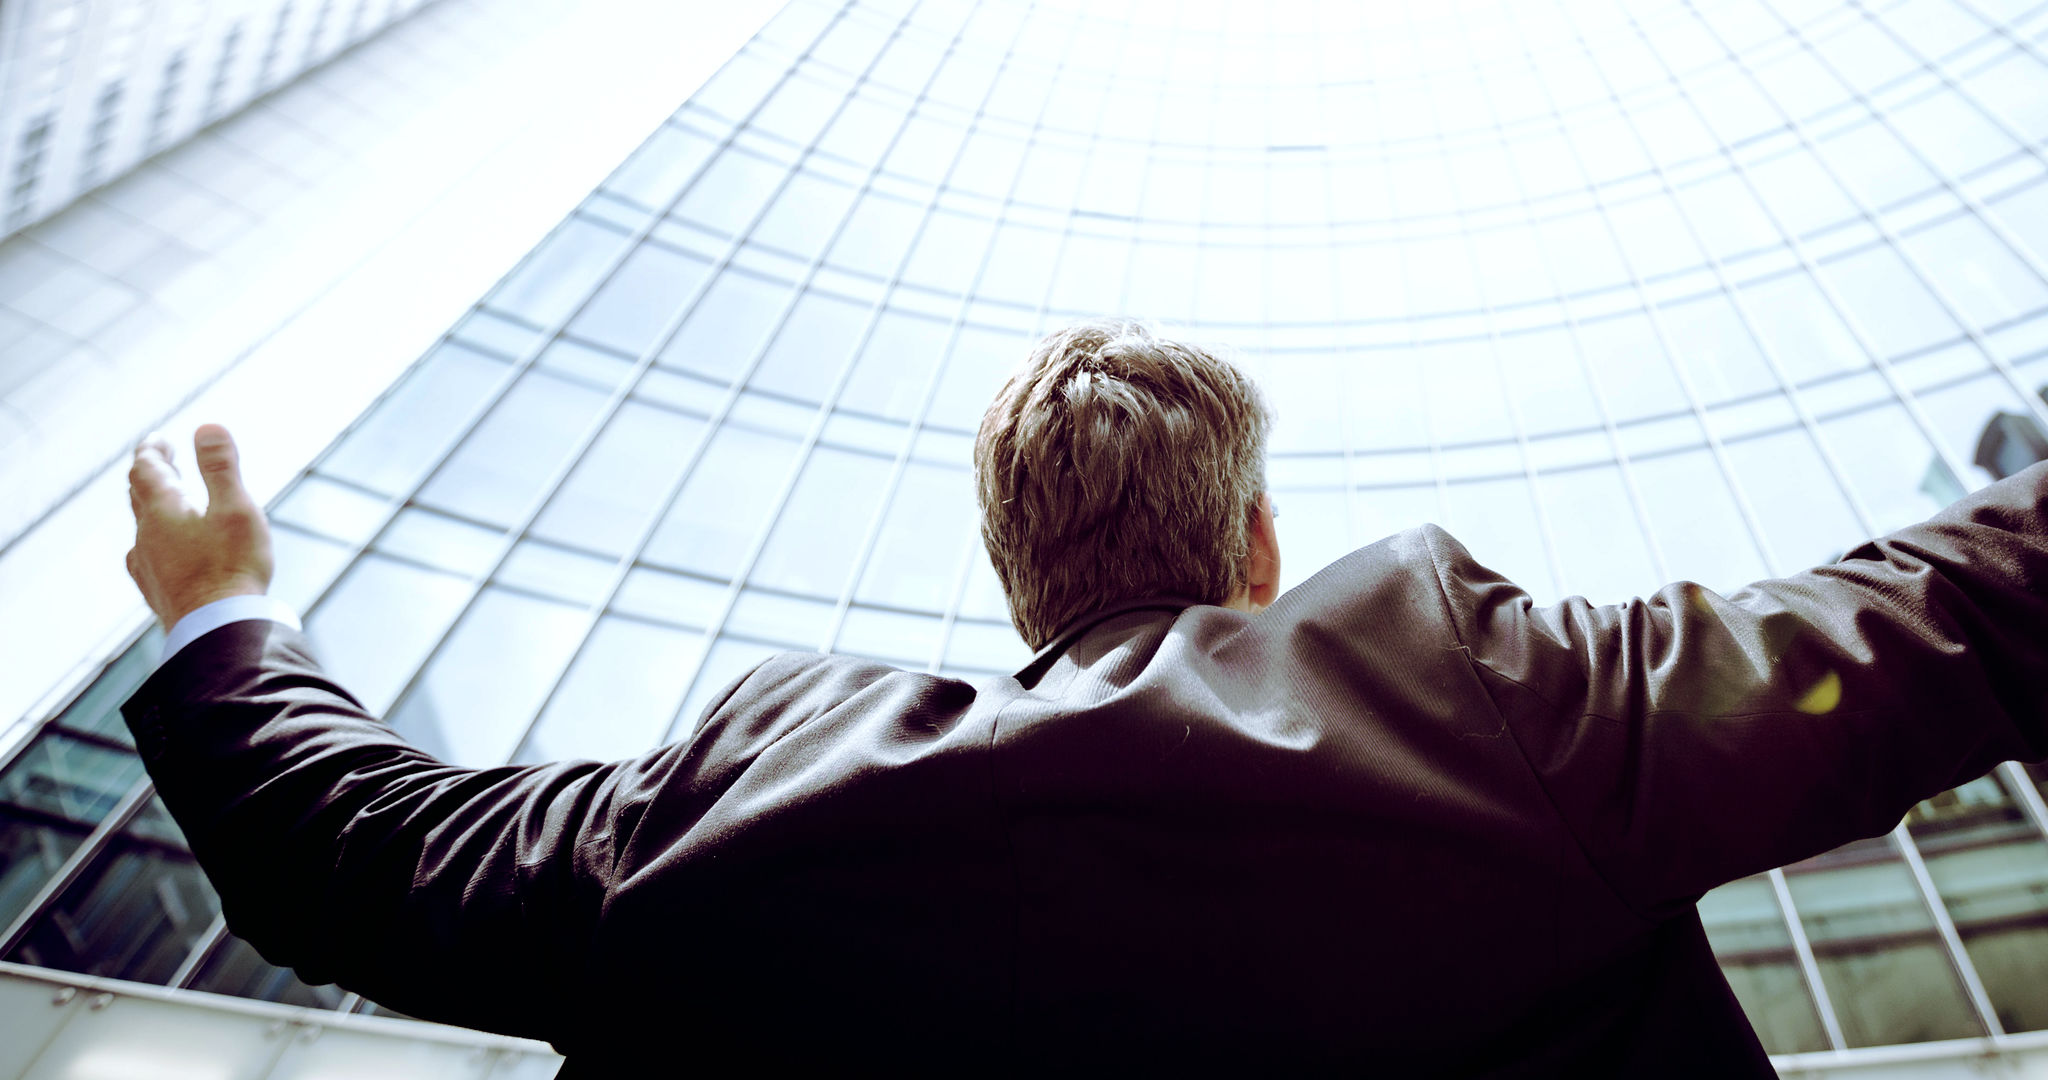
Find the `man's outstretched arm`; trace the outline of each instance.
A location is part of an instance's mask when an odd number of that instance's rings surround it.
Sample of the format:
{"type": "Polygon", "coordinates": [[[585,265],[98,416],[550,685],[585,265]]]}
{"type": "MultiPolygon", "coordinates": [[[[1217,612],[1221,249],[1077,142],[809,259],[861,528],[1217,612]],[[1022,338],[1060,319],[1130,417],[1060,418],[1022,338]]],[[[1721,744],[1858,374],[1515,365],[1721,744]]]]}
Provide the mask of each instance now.
{"type": "Polygon", "coordinates": [[[1649,916],[1681,910],[1714,885],[1891,830],[1916,802],[1983,774],[2002,760],[2048,757],[2048,463],[1975,492],[1929,520],[1865,544],[1830,565],[1720,595],[1688,582],[1670,586],[1647,599],[1597,607],[1577,598],[1538,609],[1520,589],[1480,567],[1449,536],[1436,532],[1431,546],[1453,621],[1514,737],[1588,855],[1623,897],[1649,916]]]}
{"type": "MultiPolygon", "coordinates": [[[[679,760],[671,751],[606,766],[588,762],[478,770],[449,767],[400,740],[322,672],[295,627],[255,617],[216,626],[169,658],[123,708],[158,791],[220,894],[228,925],[270,959],[314,982],[332,981],[414,1015],[558,1042],[572,1041],[587,984],[581,970],[614,867],[614,829],[627,809],[649,797],[679,760]]],[[[211,505],[199,512],[178,492],[165,445],[155,440],[139,449],[130,482],[139,535],[128,566],[166,626],[220,598],[259,595],[269,580],[268,526],[242,486],[227,432],[210,426],[195,441],[211,505]]]]}

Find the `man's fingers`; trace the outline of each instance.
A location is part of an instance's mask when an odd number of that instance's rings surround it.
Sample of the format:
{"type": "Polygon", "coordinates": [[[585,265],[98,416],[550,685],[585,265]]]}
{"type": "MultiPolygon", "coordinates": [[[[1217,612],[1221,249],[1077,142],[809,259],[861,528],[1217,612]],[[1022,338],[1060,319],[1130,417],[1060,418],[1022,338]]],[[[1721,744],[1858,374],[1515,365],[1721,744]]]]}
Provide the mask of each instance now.
{"type": "Polygon", "coordinates": [[[194,443],[197,466],[207,488],[210,507],[245,507],[249,501],[239,471],[238,452],[231,436],[225,428],[217,424],[205,424],[195,432],[194,443]]]}
{"type": "Polygon", "coordinates": [[[175,460],[175,447],[161,432],[151,431],[139,445],[138,451],[145,450],[153,451],[171,471],[174,475],[178,472],[175,460]]]}
{"type": "Polygon", "coordinates": [[[139,514],[144,507],[171,509],[183,504],[183,496],[177,485],[176,473],[163,453],[165,445],[160,436],[153,435],[137,447],[130,473],[131,500],[139,514]]]}

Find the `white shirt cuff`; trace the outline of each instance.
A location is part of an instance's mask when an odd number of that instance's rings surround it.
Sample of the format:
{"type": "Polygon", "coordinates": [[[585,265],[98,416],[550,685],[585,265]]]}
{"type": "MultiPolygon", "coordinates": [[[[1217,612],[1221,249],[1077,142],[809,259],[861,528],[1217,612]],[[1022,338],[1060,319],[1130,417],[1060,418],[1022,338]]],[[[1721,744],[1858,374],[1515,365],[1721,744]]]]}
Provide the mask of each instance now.
{"type": "Polygon", "coordinates": [[[284,624],[294,630],[302,629],[295,612],[281,600],[266,594],[247,594],[224,598],[201,606],[183,616],[171,630],[165,639],[158,663],[159,668],[188,644],[207,633],[229,623],[251,619],[267,619],[284,624]]]}

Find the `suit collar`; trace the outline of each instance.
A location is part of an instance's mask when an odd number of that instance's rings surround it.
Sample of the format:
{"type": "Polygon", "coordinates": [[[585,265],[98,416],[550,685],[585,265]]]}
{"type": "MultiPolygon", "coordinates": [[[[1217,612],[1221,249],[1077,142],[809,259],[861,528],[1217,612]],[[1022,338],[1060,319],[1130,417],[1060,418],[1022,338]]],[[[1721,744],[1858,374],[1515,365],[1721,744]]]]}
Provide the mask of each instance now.
{"type": "Polygon", "coordinates": [[[1061,656],[1097,626],[1115,617],[1135,611],[1148,610],[1179,612],[1197,605],[1196,601],[1177,596],[1161,595],[1117,602],[1095,610],[1076,620],[1039,651],[1015,676],[1026,687],[1034,686],[1061,656]]]}

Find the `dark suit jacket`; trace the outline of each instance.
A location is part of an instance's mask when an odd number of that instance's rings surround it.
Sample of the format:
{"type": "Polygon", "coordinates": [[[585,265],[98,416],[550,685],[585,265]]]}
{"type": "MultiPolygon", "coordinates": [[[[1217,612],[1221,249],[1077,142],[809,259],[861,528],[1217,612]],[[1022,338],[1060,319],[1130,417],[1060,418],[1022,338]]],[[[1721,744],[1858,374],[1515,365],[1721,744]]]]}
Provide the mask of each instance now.
{"type": "Polygon", "coordinates": [[[642,1055],[673,1061],[795,1059],[958,1069],[1271,1065],[1467,1075],[1770,1075],[1767,1062],[1706,944],[1693,902],[1712,886],[1890,829],[1915,802],[2005,760],[2048,755],[2048,466],[2040,466],[1822,568],[1721,596],[1687,583],[1623,605],[1537,607],[1434,526],[1408,531],[1346,556],[1257,616],[1167,599],[1120,605],[1088,619],[1014,676],[981,687],[842,657],[783,653],[734,684],[691,737],[633,760],[474,770],[447,766],[400,741],[325,677],[299,634],[263,621],[216,629],[167,663],[124,708],[152,775],[222,897],[229,926],[272,960],[422,1017],[550,1040],[586,1075],[609,1075],[642,1055]]]}

